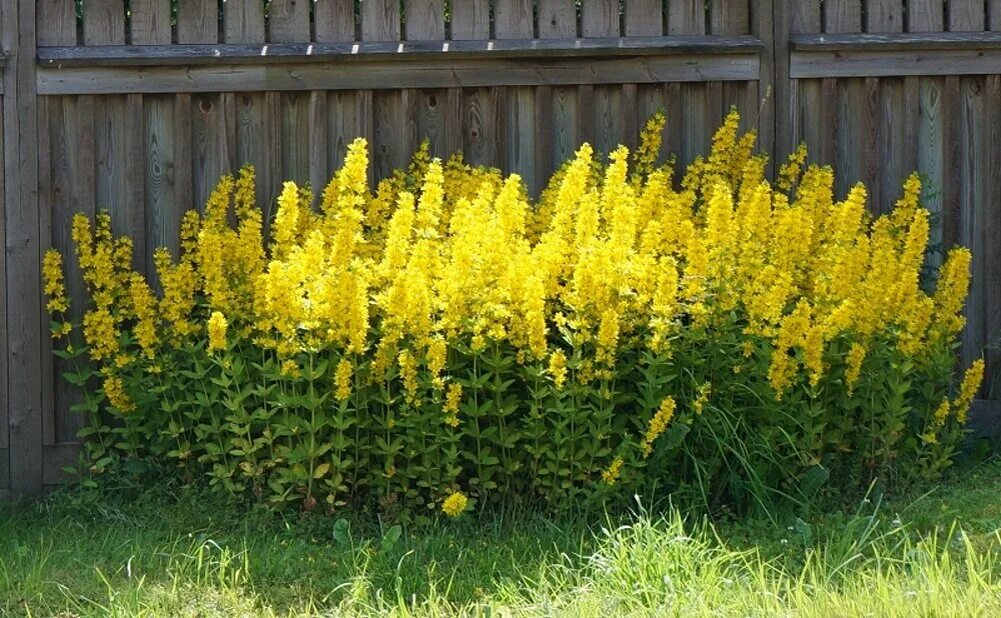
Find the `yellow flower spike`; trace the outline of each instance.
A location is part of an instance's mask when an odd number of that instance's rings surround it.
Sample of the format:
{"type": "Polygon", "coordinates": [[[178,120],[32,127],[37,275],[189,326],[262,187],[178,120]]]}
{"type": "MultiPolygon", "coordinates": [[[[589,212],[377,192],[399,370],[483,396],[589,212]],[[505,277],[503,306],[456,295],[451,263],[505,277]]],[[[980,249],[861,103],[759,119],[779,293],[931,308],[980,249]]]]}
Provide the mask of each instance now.
{"type": "Polygon", "coordinates": [[[651,174],[655,169],[663,139],[663,135],[667,122],[665,114],[658,112],[649,118],[640,134],[639,145],[634,154],[634,166],[636,175],[642,178],[651,174]]]}
{"type": "Polygon", "coordinates": [[[656,440],[667,428],[674,416],[676,408],[676,403],[672,397],[666,397],[662,402],[658,410],[651,420],[641,446],[644,458],[648,457],[653,452],[653,444],[656,440]]]}
{"type": "Polygon", "coordinates": [[[551,353],[547,372],[553,380],[554,385],[557,390],[562,390],[565,385],[567,374],[567,359],[564,353],[560,349],[551,353]]]}
{"type": "Polygon", "coordinates": [[[453,492],[443,501],[441,509],[444,514],[452,518],[456,518],[464,512],[468,505],[468,498],[463,492],[453,492]]]}
{"type": "Polygon", "coordinates": [[[860,376],[862,367],[867,351],[866,347],[860,343],[856,342],[851,345],[846,358],[845,383],[850,396],[852,394],[860,376]]]}
{"type": "Polygon", "coordinates": [[[69,309],[69,305],[64,284],[62,255],[56,249],[48,249],[43,256],[42,270],[44,289],[44,293],[47,299],[46,310],[51,314],[63,313],[69,309]]]}
{"type": "Polygon", "coordinates": [[[126,391],[122,378],[114,374],[110,374],[105,376],[103,383],[103,391],[109,403],[121,413],[126,414],[135,411],[136,405],[126,391]]]}
{"type": "Polygon", "coordinates": [[[352,391],[352,380],[354,368],[350,360],[342,357],[338,363],[335,373],[335,395],[338,401],[345,401],[350,398],[352,391]]]}
{"type": "Polygon", "coordinates": [[[209,352],[221,351],[227,349],[227,335],[228,323],[222,312],[214,311],[211,315],[208,321],[208,348],[209,352]]]}
{"type": "Polygon", "coordinates": [[[625,463],[621,457],[616,457],[609,466],[609,467],[602,472],[602,479],[608,486],[614,486],[620,477],[622,467],[625,463]]]}
{"type": "Polygon", "coordinates": [[[970,407],[978,391],[983,380],[985,367],[985,363],[983,359],[977,359],[971,365],[965,373],[959,389],[959,393],[953,405],[957,421],[961,425],[965,424],[970,407]]]}

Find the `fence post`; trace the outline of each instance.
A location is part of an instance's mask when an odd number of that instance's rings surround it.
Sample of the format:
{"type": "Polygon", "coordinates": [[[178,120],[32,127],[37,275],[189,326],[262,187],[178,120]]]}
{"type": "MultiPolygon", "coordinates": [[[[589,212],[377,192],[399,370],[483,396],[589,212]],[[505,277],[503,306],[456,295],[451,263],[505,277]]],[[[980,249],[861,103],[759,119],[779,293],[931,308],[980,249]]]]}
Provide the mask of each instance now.
{"type": "Polygon", "coordinates": [[[40,266],[40,240],[38,198],[36,80],[35,0],[12,0],[4,2],[0,19],[0,39],[7,62],[3,75],[3,120],[4,186],[3,191],[6,292],[6,394],[9,428],[9,466],[11,494],[15,497],[38,495],[43,489],[42,432],[42,337],[40,266]]]}

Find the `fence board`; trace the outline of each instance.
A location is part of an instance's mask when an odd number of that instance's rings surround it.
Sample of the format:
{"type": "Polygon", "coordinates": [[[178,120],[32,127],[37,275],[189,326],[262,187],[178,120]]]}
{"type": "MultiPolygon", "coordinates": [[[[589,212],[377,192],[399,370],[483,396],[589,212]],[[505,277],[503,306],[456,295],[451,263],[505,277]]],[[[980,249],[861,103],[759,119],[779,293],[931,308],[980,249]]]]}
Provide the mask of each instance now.
{"type": "Polygon", "coordinates": [[[907,31],[912,33],[933,32],[940,32],[944,30],[944,17],[943,4],[941,0],[910,0],[908,5],[907,20],[907,31]]]}
{"type": "Polygon", "coordinates": [[[207,94],[193,95],[191,102],[192,124],[192,143],[191,156],[193,203],[184,205],[185,209],[204,205],[222,175],[236,171],[236,162],[232,160],[230,153],[230,124],[233,120],[227,116],[226,99],[223,95],[207,94]]]}
{"type": "MultiPolygon", "coordinates": [[[[171,26],[170,3],[159,0],[132,0],[130,7],[130,21],[129,28],[131,45],[163,45],[171,43],[171,26]]],[[[178,7],[178,23],[187,23],[194,11],[209,6],[209,2],[182,2],[178,7]]],[[[186,40],[179,36],[179,42],[202,42],[186,40]]],[[[101,44],[114,44],[113,41],[107,40],[101,44]]]]}
{"type": "Polygon", "coordinates": [[[836,33],[849,32],[853,33],[862,32],[862,0],[826,0],[824,3],[825,31],[829,33],[836,33]]]}
{"type": "Polygon", "coordinates": [[[41,298],[40,269],[40,222],[38,204],[38,140],[35,85],[36,19],[34,0],[7,1],[0,12],[0,34],[7,61],[2,77],[4,92],[2,109],[4,165],[5,272],[6,348],[7,411],[9,446],[10,493],[15,496],[35,495],[41,491],[43,458],[42,361],[39,340],[43,331],[38,304],[41,298]]]}
{"type": "Polygon", "coordinates": [[[866,0],[866,24],[867,32],[901,32],[903,28],[903,0],[866,0]]]}
{"type": "MultiPolygon", "coordinates": [[[[1001,346],[997,345],[1001,338],[1001,243],[996,241],[1001,235],[1001,186],[1001,151],[997,146],[1001,141],[1001,110],[997,104],[987,104],[985,108],[985,121],[984,142],[988,147],[988,157],[986,161],[986,176],[982,201],[984,226],[985,250],[983,275],[985,292],[984,309],[985,354],[988,367],[982,390],[982,397],[996,397],[999,376],[1001,378],[1001,346]]],[[[1001,75],[986,76],[984,99],[988,102],[1001,101],[1001,75]]]]}
{"type": "Polygon", "coordinates": [[[482,40],[490,38],[490,13],[489,0],[468,0],[464,2],[454,2],[451,6],[451,39],[456,40],[482,40]]]}
{"type": "MultiPolygon", "coordinates": [[[[9,463],[9,443],[8,388],[7,371],[9,343],[8,339],[7,302],[6,244],[7,240],[5,216],[0,216],[0,237],[4,245],[4,250],[0,252],[0,469],[0,487],[6,492],[10,486],[9,463]]],[[[0,146],[0,195],[6,200],[6,190],[4,181],[6,169],[4,155],[4,149],[0,146]]],[[[4,123],[2,117],[6,112],[4,97],[0,93],[0,144],[3,144],[4,130],[4,123]]],[[[5,206],[0,208],[0,214],[5,210],[5,206]]],[[[0,24],[4,24],[1,15],[0,24]]],[[[0,76],[0,83],[4,82],[0,76]]]]}
{"type": "Polygon", "coordinates": [[[83,7],[83,41],[85,45],[121,45],[125,43],[125,16],[120,0],[87,0],[83,7]]]}
{"type": "Polygon", "coordinates": [[[949,30],[953,32],[979,32],[985,30],[985,4],[983,0],[948,0],[948,20],[949,30]]]}
{"type": "Polygon", "coordinates": [[[539,37],[543,39],[574,38],[577,34],[576,8],[573,0],[539,0],[538,7],[538,23],[539,37]]]}
{"type": "MultiPolygon", "coordinates": [[[[624,36],[658,36],[663,34],[664,15],[661,0],[625,0],[624,7],[624,36]]],[[[542,27],[542,20],[540,15],[540,31],[542,27]]]]}
{"type": "Polygon", "coordinates": [[[310,41],[310,0],[270,0],[269,5],[268,23],[269,35],[269,41],[279,43],[310,41]]]}
{"type": "Polygon", "coordinates": [[[668,14],[668,35],[692,35],[705,33],[705,16],[703,0],[667,0],[668,14]]]}
{"type": "Polygon", "coordinates": [[[177,38],[179,44],[216,43],[219,37],[218,8],[215,2],[207,1],[200,2],[179,2],[177,9],[177,38]]]}
{"type": "Polygon", "coordinates": [[[265,31],[264,4],[256,0],[227,0],[223,5],[224,33],[226,43],[263,42],[265,31]]]}
{"type": "Polygon", "coordinates": [[[36,4],[37,18],[37,40],[39,46],[50,46],[75,45],[77,41],[77,30],[74,0],[38,0],[36,4]]]}
{"type": "Polygon", "coordinates": [[[988,0],[988,29],[991,31],[1001,31],[1001,0],[988,0]]]}
{"type": "Polygon", "coordinates": [[[317,42],[353,41],[355,37],[355,27],[354,4],[353,0],[317,0],[314,6],[315,38],[317,42]]]}
{"type": "Polygon", "coordinates": [[[445,29],[443,0],[428,0],[424,2],[409,2],[405,4],[405,12],[404,23],[406,31],[405,36],[406,40],[445,40],[445,29]]]}

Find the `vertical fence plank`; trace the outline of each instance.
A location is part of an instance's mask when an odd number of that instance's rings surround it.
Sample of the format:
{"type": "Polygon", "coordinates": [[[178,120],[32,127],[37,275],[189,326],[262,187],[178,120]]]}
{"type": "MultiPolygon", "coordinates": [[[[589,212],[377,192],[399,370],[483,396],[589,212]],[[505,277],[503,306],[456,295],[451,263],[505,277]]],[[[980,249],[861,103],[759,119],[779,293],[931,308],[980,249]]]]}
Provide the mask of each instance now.
{"type": "Polygon", "coordinates": [[[706,21],[705,16],[705,9],[703,0],[667,0],[668,14],[668,35],[698,35],[705,34],[706,21]]]}
{"type": "MultiPolygon", "coordinates": [[[[129,26],[130,42],[135,45],[167,45],[171,43],[170,4],[162,0],[132,0],[130,7],[130,22],[129,26]]],[[[182,2],[178,8],[179,16],[190,13],[195,6],[207,6],[208,2],[188,3],[182,2]]],[[[188,41],[178,41],[183,43],[188,41]]]]}
{"type": "MultiPolygon", "coordinates": [[[[597,152],[603,154],[611,152],[624,138],[622,91],[621,87],[600,85],[592,88],[593,95],[586,99],[591,102],[591,115],[585,118],[585,122],[592,128],[592,142],[597,152]]],[[[582,4],[581,11],[582,33],[583,37],[615,37],[619,35],[619,3],[615,0],[585,0],[582,4]]]]}
{"type": "Polygon", "coordinates": [[[481,40],[490,38],[490,11],[489,0],[466,0],[462,2],[452,2],[451,7],[451,40],[481,40]]]}
{"type": "Polygon", "coordinates": [[[624,0],[624,36],[659,36],[663,34],[664,17],[662,4],[660,0],[624,0]]]}
{"type": "MultiPolygon", "coordinates": [[[[988,147],[983,205],[986,210],[983,216],[985,245],[984,268],[983,272],[985,295],[984,301],[986,348],[985,352],[988,370],[982,391],[985,397],[995,396],[1001,371],[1001,323],[1001,243],[996,241],[1001,235],[1001,184],[1001,151],[997,146],[1001,141],[1001,110],[997,104],[985,106],[986,120],[985,143],[988,147]]],[[[984,101],[1001,101],[1001,75],[986,76],[984,101]]]]}
{"type": "Polygon", "coordinates": [[[862,0],[825,0],[824,5],[825,33],[862,33],[862,0]]]}
{"type": "MultiPolygon", "coordinates": [[[[709,111],[710,102],[708,88],[705,83],[685,83],[680,85],[680,94],[681,116],[673,121],[674,126],[680,125],[682,129],[681,133],[673,131],[674,135],[681,138],[680,151],[677,151],[679,168],[684,169],[699,155],[705,152],[709,143],[709,136],[702,135],[707,124],[716,114],[709,111]]],[[[668,30],[670,35],[705,35],[706,23],[703,0],[668,0],[668,30]]]]}
{"type": "Polygon", "coordinates": [[[88,0],[83,6],[83,39],[84,45],[120,45],[125,43],[125,14],[121,0],[88,0]]]}
{"type": "Polygon", "coordinates": [[[218,42],[219,29],[218,16],[218,7],[216,3],[210,0],[205,0],[201,2],[179,2],[177,8],[177,33],[178,43],[183,44],[214,43],[218,42]]]}
{"type": "MultiPolygon", "coordinates": [[[[9,350],[7,314],[7,290],[6,254],[7,240],[5,208],[6,201],[0,204],[0,241],[3,245],[3,251],[0,251],[0,501],[9,497],[10,479],[9,423],[8,408],[8,375],[7,371],[9,350]]],[[[0,93],[0,195],[6,200],[6,189],[4,179],[6,171],[4,147],[2,147],[4,134],[4,124],[2,114],[7,112],[3,97],[0,93]]],[[[4,31],[2,14],[0,14],[0,36],[4,31]]],[[[43,407],[42,410],[52,409],[43,407]]]]}
{"type": "Polygon", "coordinates": [[[264,41],[265,29],[264,4],[258,0],[226,0],[223,4],[224,10],[223,14],[225,43],[259,43],[264,41]]]}
{"type": "MultiPolygon", "coordinates": [[[[530,192],[534,193],[541,189],[537,186],[535,171],[540,162],[537,160],[536,137],[538,129],[536,125],[535,93],[532,87],[508,87],[498,95],[503,98],[504,121],[501,130],[504,157],[503,166],[506,172],[518,174],[528,186],[530,192]]],[[[495,5],[495,26],[497,39],[530,39],[534,37],[533,3],[526,0],[498,0],[495,5]]]]}
{"type": "Polygon", "coordinates": [[[147,239],[146,268],[148,273],[155,273],[153,266],[153,251],[159,247],[168,247],[176,257],[178,249],[178,238],[182,206],[176,203],[174,188],[175,175],[174,128],[174,97],[161,95],[144,97],[146,170],[145,196],[146,232],[147,239]]]}
{"type": "Polygon", "coordinates": [[[992,31],[1001,31],[1001,0],[988,0],[988,28],[992,31]]]}
{"type": "Polygon", "coordinates": [[[576,8],[573,0],[539,0],[538,7],[538,30],[539,38],[547,39],[562,38],[575,38],[577,34],[576,8]]]}
{"type": "MultiPolygon", "coordinates": [[[[449,123],[457,124],[460,119],[448,116],[449,91],[445,89],[426,89],[413,92],[417,141],[429,140],[432,155],[444,159],[449,156],[449,123]]],[[[444,39],[444,8],[440,0],[435,0],[428,3],[407,3],[405,17],[406,39],[415,41],[440,40],[444,39]]]]}
{"type": "MultiPolygon", "coordinates": [[[[407,109],[410,98],[407,91],[393,91],[373,92],[372,107],[373,132],[371,143],[373,170],[376,178],[385,178],[395,169],[404,165],[413,149],[413,134],[406,129],[414,124],[407,118],[407,109]]],[[[366,0],[361,6],[362,16],[361,31],[363,41],[397,41],[401,39],[400,22],[400,4],[395,0],[366,0]]]]}
{"type": "MultiPolygon", "coordinates": [[[[574,154],[583,139],[579,121],[577,88],[565,86],[542,90],[540,96],[547,108],[541,111],[541,116],[548,120],[550,134],[546,141],[547,147],[551,147],[550,157],[551,169],[557,169],[574,154]]],[[[539,34],[541,38],[558,38],[575,37],[577,32],[576,6],[572,0],[563,1],[551,0],[540,6],[540,21],[539,34]]]]}
{"type": "Polygon", "coordinates": [[[619,0],[583,0],[581,8],[581,28],[583,37],[615,37],[620,35],[619,0]]]}
{"type": "Polygon", "coordinates": [[[41,322],[38,304],[41,298],[37,160],[38,148],[35,83],[36,25],[34,0],[6,1],[0,13],[0,35],[9,59],[3,74],[3,110],[4,192],[6,300],[6,378],[7,384],[10,491],[15,496],[36,495],[41,492],[43,483],[43,463],[42,459],[43,423],[42,390],[52,385],[42,383],[41,336],[48,331],[41,322]]]}
{"type": "Polygon", "coordinates": [[[903,28],[903,0],[868,0],[866,4],[866,21],[867,31],[873,33],[888,33],[901,32],[903,28]]]}
{"type": "Polygon", "coordinates": [[[231,120],[226,112],[226,96],[214,94],[193,95],[191,103],[192,124],[191,153],[193,203],[185,205],[185,209],[203,206],[222,175],[235,171],[236,163],[230,158],[229,137],[231,120]]]}
{"type": "Polygon", "coordinates": [[[942,0],[909,0],[907,11],[907,31],[912,33],[929,32],[940,32],[944,30],[944,13],[942,0]]]}
{"type": "MultiPolygon", "coordinates": [[[[624,36],[661,36],[664,31],[664,8],[661,0],[625,0],[623,8],[624,16],[624,36]]],[[[663,109],[663,88],[659,85],[642,84],[635,87],[626,98],[633,102],[626,107],[630,110],[636,110],[635,122],[625,125],[626,139],[631,146],[635,146],[638,131],[652,115],[663,109]]]]}
{"type": "Polygon", "coordinates": [[[983,31],[985,27],[985,4],[983,0],[949,0],[948,7],[948,22],[949,30],[953,32],[976,32],[983,31]]]}
{"type": "Polygon", "coordinates": [[[75,7],[75,0],[38,0],[36,4],[37,18],[37,38],[38,46],[72,46],[77,44],[77,33],[75,7]]]}
{"type": "Polygon", "coordinates": [[[958,133],[961,144],[961,175],[957,179],[960,185],[960,243],[971,250],[973,257],[971,286],[965,309],[967,324],[962,336],[962,355],[964,366],[968,366],[973,360],[982,356],[986,341],[984,312],[986,296],[985,282],[986,242],[984,229],[987,206],[984,193],[986,176],[985,161],[990,146],[985,139],[984,123],[985,104],[983,96],[984,81],[981,77],[961,77],[958,123],[958,133]]]}
{"type": "Polygon", "coordinates": [[[405,12],[404,16],[405,36],[406,40],[443,40],[445,36],[444,7],[443,0],[426,0],[422,2],[405,2],[405,12]]]}
{"type": "Polygon", "coordinates": [[[269,5],[268,20],[269,42],[281,43],[306,42],[310,41],[310,0],[270,0],[269,5]]]}
{"type": "Polygon", "coordinates": [[[308,121],[309,141],[308,163],[309,167],[309,180],[314,196],[314,204],[318,204],[324,189],[331,175],[328,165],[328,150],[327,141],[328,137],[327,96],[326,91],[314,91],[309,94],[309,117],[308,121]]]}
{"type": "Polygon", "coordinates": [[[355,40],[355,25],[354,4],[353,0],[317,0],[314,5],[315,34],[317,42],[330,42],[351,41],[355,40]]]}

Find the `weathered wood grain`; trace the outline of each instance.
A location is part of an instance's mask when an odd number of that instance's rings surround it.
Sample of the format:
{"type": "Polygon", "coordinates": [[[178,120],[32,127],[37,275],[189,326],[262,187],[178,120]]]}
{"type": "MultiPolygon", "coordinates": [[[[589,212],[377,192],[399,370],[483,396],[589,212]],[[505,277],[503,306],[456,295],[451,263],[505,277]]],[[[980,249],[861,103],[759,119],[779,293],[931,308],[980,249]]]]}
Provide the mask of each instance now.
{"type": "Polygon", "coordinates": [[[445,28],[443,0],[428,0],[424,2],[409,2],[405,4],[404,22],[405,28],[405,39],[410,40],[429,40],[440,41],[445,39],[445,28]]]}
{"type": "Polygon", "coordinates": [[[909,0],[907,14],[907,31],[913,33],[940,32],[944,30],[944,17],[943,4],[941,0],[909,0]]]}
{"type": "MultiPolygon", "coordinates": [[[[169,45],[171,41],[171,19],[169,3],[161,0],[132,0],[130,5],[129,42],[134,45],[169,45]]],[[[204,7],[210,4],[206,2],[190,3],[181,2],[178,8],[178,22],[188,23],[196,7],[204,7]]],[[[115,40],[108,40],[103,37],[99,44],[114,44],[115,40]]],[[[196,41],[180,40],[185,43],[196,41]]],[[[96,40],[87,44],[97,44],[96,40]]],[[[122,3],[117,3],[120,8],[122,3]]]]}
{"type": "Polygon", "coordinates": [[[42,383],[41,337],[45,331],[38,306],[41,297],[38,183],[37,161],[38,157],[37,99],[35,90],[36,18],[34,0],[18,0],[4,3],[0,16],[0,35],[9,59],[1,77],[4,83],[3,110],[4,211],[6,339],[6,390],[9,445],[10,492],[14,497],[40,494],[42,482],[43,415],[51,412],[42,408],[42,389],[53,385],[42,383]]]}
{"type": "Polygon", "coordinates": [[[225,96],[213,94],[199,94],[191,97],[191,125],[192,131],[191,146],[193,202],[186,209],[197,207],[202,208],[222,175],[235,172],[237,167],[230,157],[229,137],[231,120],[227,113],[225,96]]]}
{"type": "Polygon", "coordinates": [[[930,49],[921,51],[899,51],[895,50],[865,51],[794,51],[791,55],[789,75],[796,79],[834,77],[885,77],[949,75],[980,75],[991,74],[1001,66],[1001,49],[942,50],[930,49]]]}
{"type": "Polygon", "coordinates": [[[50,46],[74,46],[77,42],[77,32],[74,0],[37,0],[36,5],[37,25],[37,43],[39,47],[50,46]]]}
{"type": "Polygon", "coordinates": [[[901,32],[903,28],[903,0],[866,0],[866,24],[867,32],[873,33],[890,32],[901,32]]]}
{"type": "Polygon", "coordinates": [[[310,0],[270,0],[268,7],[268,41],[278,43],[305,42],[311,41],[310,26],[310,0]]]}
{"type": "MultiPolygon", "coordinates": [[[[625,0],[623,9],[624,15],[624,35],[628,37],[637,36],[657,36],[662,35],[666,16],[661,0],[625,0]]],[[[541,15],[540,17],[540,31],[542,27],[541,15]]]]}
{"type": "Polygon", "coordinates": [[[667,0],[668,18],[668,35],[696,35],[705,33],[706,21],[703,0],[667,0]]]}
{"type": "Polygon", "coordinates": [[[825,0],[824,4],[825,26],[825,33],[857,33],[862,32],[862,0],[825,0]]]}
{"type": "Polygon", "coordinates": [[[451,6],[451,39],[455,41],[470,40],[484,40],[490,38],[490,11],[489,0],[468,0],[464,2],[453,2],[451,6]]]}
{"type": "MultiPolygon", "coordinates": [[[[177,39],[179,44],[217,43],[219,38],[218,6],[215,2],[204,1],[202,2],[179,2],[177,9],[177,39]]],[[[156,0],[152,0],[162,4],[167,4],[156,0]]],[[[167,29],[169,40],[169,25],[167,29]]]]}
{"type": "Polygon", "coordinates": [[[985,30],[985,4],[983,0],[948,0],[948,27],[951,32],[980,32],[985,30]]]}
{"type": "Polygon", "coordinates": [[[365,0],[361,5],[361,33],[363,41],[388,41],[395,42],[401,40],[400,3],[396,0],[365,0]]]}
{"type": "Polygon", "coordinates": [[[349,41],[355,40],[356,29],[353,0],[317,0],[314,6],[315,40],[321,43],[326,42],[349,41]]]}
{"type": "Polygon", "coordinates": [[[88,0],[83,7],[83,45],[123,45],[125,41],[125,14],[122,4],[119,0],[88,0]]]}
{"type": "Polygon", "coordinates": [[[255,0],[227,0],[223,5],[224,36],[226,43],[246,43],[263,42],[265,33],[264,3],[255,0]]]}
{"type": "MultiPolygon", "coordinates": [[[[285,90],[426,88],[600,84],[728,81],[747,81],[759,78],[759,56],[740,53],[732,54],[589,58],[585,57],[556,58],[543,61],[517,59],[452,61],[416,61],[394,60],[376,63],[310,64],[290,64],[278,66],[230,65],[186,67],[114,67],[38,68],[38,94],[102,94],[240,91],[245,92],[285,90]]],[[[804,71],[817,71],[810,62],[804,62],[804,71]]]]}

